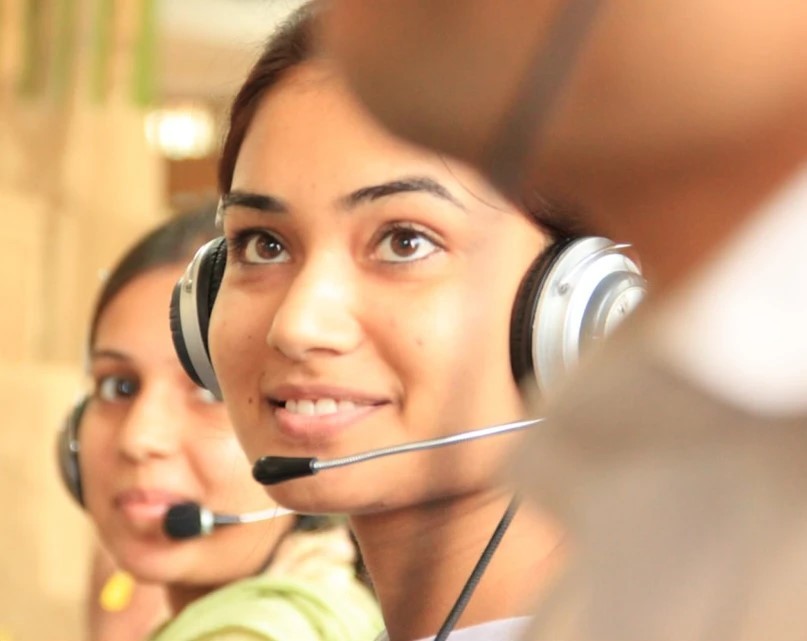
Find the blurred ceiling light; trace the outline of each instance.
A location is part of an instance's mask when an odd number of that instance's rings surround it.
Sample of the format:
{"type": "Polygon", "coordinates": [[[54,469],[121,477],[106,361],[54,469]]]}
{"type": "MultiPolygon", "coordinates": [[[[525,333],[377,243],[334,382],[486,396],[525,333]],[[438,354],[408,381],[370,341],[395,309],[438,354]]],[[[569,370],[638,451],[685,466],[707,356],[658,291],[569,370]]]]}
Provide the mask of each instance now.
{"type": "Polygon", "coordinates": [[[148,143],[166,157],[172,160],[181,160],[206,157],[212,153],[216,145],[214,117],[208,109],[198,104],[183,104],[152,110],[145,116],[145,133],[148,143]]]}

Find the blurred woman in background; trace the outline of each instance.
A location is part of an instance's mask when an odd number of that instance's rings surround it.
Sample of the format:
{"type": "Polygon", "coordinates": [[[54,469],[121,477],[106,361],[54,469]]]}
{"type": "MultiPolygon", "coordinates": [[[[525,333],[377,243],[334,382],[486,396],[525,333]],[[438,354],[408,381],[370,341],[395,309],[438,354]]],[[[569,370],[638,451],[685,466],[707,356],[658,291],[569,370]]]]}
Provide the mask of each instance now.
{"type": "Polygon", "coordinates": [[[70,490],[87,511],[114,563],[140,583],[163,586],[171,618],[150,637],[156,641],[192,640],[227,634],[227,639],[370,641],[381,627],[373,597],[356,576],[356,552],[346,528],[328,520],[289,514],[275,505],[254,481],[223,406],[213,395],[194,384],[181,369],[172,345],[167,312],[172,289],[195,248],[216,235],[213,207],[173,219],[138,241],[113,269],[98,298],[89,331],[89,369],[93,392],[76,408],[63,435],[61,451],[62,470],[70,490]],[[209,534],[177,541],[165,535],[164,522],[171,506],[191,502],[216,512],[239,514],[270,510],[260,523],[217,528],[209,534]]]}

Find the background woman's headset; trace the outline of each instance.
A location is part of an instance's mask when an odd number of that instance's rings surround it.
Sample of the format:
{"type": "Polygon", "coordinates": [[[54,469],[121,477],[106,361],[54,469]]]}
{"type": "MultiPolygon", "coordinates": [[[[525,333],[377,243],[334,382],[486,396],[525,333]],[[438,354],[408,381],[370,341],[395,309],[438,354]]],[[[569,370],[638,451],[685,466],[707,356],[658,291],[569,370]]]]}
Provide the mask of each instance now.
{"type": "MultiPolygon", "coordinates": [[[[589,236],[559,239],[541,253],[531,266],[521,283],[513,308],[510,333],[510,355],[513,374],[518,382],[528,375],[533,375],[540,389],[545,390],[577,362],[581,353],[602,340],[640,303],[646,292],[646,283],[637,265],[625,251],[629,246],[616,244],[606,238],[589,236]]],[[[174,288],[170,308],[170,319],[173,342],[181,363],[191,378],[221,399],[221,393],[209,355],[208,338],[209,321],[226,266],[226,241],[218,237],[201,247],[174,288]]]]}
{"type": "Polygon", "coordinates": [[[82,507],[84,506],[83,493],[79,462],[80,447],[79,442],[79,432],[81,420],[90,397],[85,397],[77,402],[69,414],[57,437],[57,461],[61,477],[68,492],[82,507]]]}

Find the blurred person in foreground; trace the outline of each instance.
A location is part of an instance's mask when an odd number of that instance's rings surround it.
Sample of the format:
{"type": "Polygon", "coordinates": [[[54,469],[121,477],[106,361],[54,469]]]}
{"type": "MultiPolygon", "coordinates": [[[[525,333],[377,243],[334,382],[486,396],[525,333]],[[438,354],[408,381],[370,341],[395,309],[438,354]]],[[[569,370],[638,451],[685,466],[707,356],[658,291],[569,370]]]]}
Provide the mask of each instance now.
{"type": "Polygon", "coordinates": [[[807,60],[802,51],[807,25],[807,4],[794,0],[748,0],[739,7],[719,0],[646,1],[472,0],[462,3],[335,0],[324,30],[326,44],[340,60],[358,95],[394,131],[470,161],[509,191],[577,205],[594,229],[636,245],[655,290],[650,303],[551,397],[538,400],[537,411],[550,413],[549,429],[533,431],[521,474],[532,495],[563,517],[575,549],[564,584],[540,607],[534,638],[615,639],[802,639],[807,626],[802,604],[807,596],[807,429],[807,305],[805,301],[807,222],[807,60]],[[503,184],[508,168],[520,171],[519,181],[503,184]]]}
{"type": "Polygon", "coordinates": [[[807,64],[799,54],[807,27],[807,5],[796,0],[746,0],[739,12],[719,0],[648,1],[638,4],[625,0],[466,0],[462,2],[395,0],[367,3],[360,0],[330,0],[331,11],[324,25],[324,43],[341,63],[356,92],[379,119],[393,131],[473,163],[511,190],[584,206],[589,219],[612,238],[630,238],[661,288],[677,280],[793,175],[804,159],[807,137],[802,123],[807,103],[807,64]],[[521,179],[515,181],[501,168],[515,164],[521,179]]]}

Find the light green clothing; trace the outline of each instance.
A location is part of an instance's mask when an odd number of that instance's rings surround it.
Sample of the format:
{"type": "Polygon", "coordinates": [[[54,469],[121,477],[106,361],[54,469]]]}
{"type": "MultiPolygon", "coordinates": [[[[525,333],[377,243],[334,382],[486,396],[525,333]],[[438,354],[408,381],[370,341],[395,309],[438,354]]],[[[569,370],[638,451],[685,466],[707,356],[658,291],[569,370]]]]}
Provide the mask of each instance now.
{"type": "Polygon", "coordinates": [[[355,578],[354,564],[356,550],[345,527],[338,526],[319,531],[295,531],[283,539],[270,566],[264,574],[239,580],[224,586],[187,605],[178,615],[155,632],[149,641],[373,641],[384,626],[377,603],[368,589],[355,578]]]}
{"type": "Polygon", "coordinates": [[[375,601],[367,589],[355,580],[340,585],[318,581],[288,579],[267,574],[238,581],[223,587],[190,604],[174,619],[161,628],[152,636],[151,641],[237,641],[372,641],[384,626],[375,601]]]}

